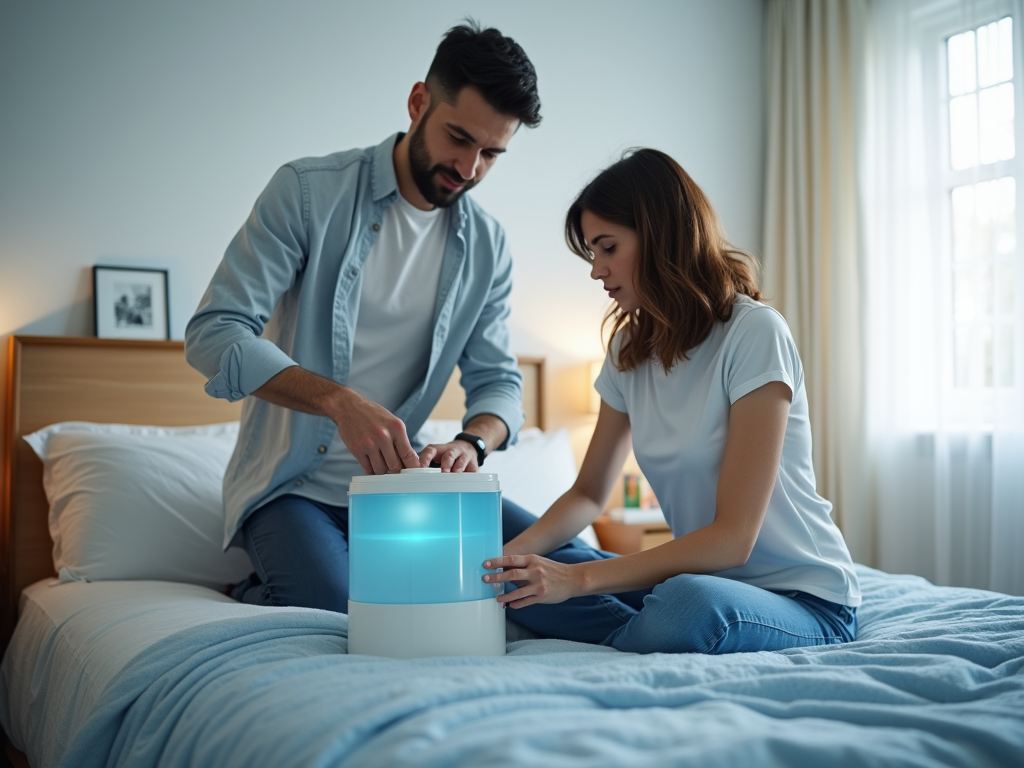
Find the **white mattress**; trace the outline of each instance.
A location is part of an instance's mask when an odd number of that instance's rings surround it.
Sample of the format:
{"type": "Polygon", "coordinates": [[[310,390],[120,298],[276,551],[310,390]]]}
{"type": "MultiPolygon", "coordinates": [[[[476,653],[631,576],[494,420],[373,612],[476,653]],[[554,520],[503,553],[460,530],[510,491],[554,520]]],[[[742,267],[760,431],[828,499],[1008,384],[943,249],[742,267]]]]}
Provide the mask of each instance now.
{"type": "Polygon", "coordinates": [[[63,752],[63,740],[76,730],[77,721],[89,713],[110,681],[133,658],[154,643],[182,629],[225,618],[249,616],[272,609],[240,604],[210,589],[180,583],[145,581],[78,582],[59,584],[54,580],[42,580],[22,591],[19,622],[0,670],[0,718],[13,744],[22,751],[45,757],[36,768],[53,765],[53,758],[63,752]]]}
{"type": "MultiPolygon", "coordinates": [[[[25,753],[43,757],[34,761],[35,768],[55,767],[68,739],[94,709],[111,680],[139,654],[157,642],[181,630],[224,619],[248,617],[275,611],[312,611],[304,608],[273,608],[241,604],[213,590],[195,585],[157,581],[59,582],[50,578],[29,586],[22,592],[18,624],[0,669],[0,721],[14,745],[25,753]]],[[[506,634],[509,642],[536,636],[508,621],[506,634]]]]}

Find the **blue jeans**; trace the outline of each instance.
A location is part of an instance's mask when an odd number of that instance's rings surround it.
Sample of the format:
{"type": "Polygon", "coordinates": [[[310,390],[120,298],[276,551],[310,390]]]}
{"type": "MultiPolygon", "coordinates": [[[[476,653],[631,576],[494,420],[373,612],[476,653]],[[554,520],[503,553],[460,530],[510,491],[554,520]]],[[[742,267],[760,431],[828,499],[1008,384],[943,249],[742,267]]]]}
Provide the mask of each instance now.
{"type": "MultiPolygon", "coordinates": [[[[508,611],[508,618],[542,636],[610,646],[623,651],[642,653],[664,652],[731,653],[842,643],[856,638],[856,610],[797,591],[773,592],[730,579],[706,575],[681,574],[649,589],[614,594],[577,597],[558,604],[539,604],[508,611]]],[[[296,496],[282,496],[254,512],[243,525],[244,543],[257,572],[235,587],[231,596],[243,602],[262,605],[312,607],[346,613],[348,596],[348,508],[331,506],[296,496]]],[[[611,553],[595,550],[576,538],[546,555],[566,564],[616,557],[611,553]]],[[[537,518],[512,502],[502,501],[503,537],[506,543],[527,528],[537,518]]]]}

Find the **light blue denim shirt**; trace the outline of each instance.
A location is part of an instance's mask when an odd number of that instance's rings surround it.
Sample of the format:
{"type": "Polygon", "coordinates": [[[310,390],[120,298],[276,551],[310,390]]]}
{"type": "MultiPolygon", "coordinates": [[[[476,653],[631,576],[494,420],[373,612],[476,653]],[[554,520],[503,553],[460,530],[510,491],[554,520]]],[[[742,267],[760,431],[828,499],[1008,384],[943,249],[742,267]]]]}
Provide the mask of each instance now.
{"type": "MultiPolygon", "coordinates": [[[[296,365],[345,385],[348,380],[364,262],[377,235],[386,209],[398,198],[392,155],[399,133],[375,147],[289,162],[274,175],[230,245],[186,330],[187,361],[208,378],[207,393],[233,402],[244,398],[239,442],[226,471],[224,493],[226,520],[224,547],[239,543],[239,529],[248,514],[268,501],[302,486],[319,468],[337,428],[331,420],[274,405],[249,395],[285,368],[296,365]]],[[[523,423],[521,382],[507,327],[513,265],[502,227],[466,195],[453,206],[434,314],[434,329],[427,376],[395,413],[414,437],[432,411],[457,363],[466,395],[466,422],[478,414],[494,414],[506,422],[513,443],[523,423]]]]}

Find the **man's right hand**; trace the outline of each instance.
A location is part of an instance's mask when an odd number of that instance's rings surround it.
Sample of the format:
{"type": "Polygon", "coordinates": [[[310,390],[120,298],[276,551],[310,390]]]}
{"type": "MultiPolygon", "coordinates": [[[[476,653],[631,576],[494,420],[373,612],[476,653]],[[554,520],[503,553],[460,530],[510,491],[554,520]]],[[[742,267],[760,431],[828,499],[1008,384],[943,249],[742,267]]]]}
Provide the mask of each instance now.
{"type": "Polygon", "coordinates": [[[419,459],[410,442],[403,422],[383,407],[362,397],[353,390],[296,366],[282,370],[254,392],[255,396],[281,406],[320,416],[327,416],[336,423],[341,439],[367,474],[382,474],[420,466],[419,459]]]}
{"type": "Polygon", "coordinates": [[[385,474],[389,472],[398,472],[403,468],[420,468],[419,458],[409,441],[404,422],[386,409],[364,398],[349,388],[342,388],[343,392],[338,395],[341,404],[338,412],[331,415],[338,427],[339,435],[346,446],[367,474],[385,474]]]}

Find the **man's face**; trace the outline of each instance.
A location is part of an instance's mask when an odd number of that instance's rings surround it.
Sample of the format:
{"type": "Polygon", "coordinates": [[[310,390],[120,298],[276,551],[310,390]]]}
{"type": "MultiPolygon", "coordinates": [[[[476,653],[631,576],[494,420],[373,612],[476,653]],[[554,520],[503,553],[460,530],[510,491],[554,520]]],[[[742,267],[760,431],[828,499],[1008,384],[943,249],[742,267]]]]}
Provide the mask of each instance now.
{"type": "Polygon", "coordinates": [[[440,100],[426,110],[422,118],[412,127],[409,139],[409,157],[411,174],[418,189],[428,203],[440,207],[449,207],[484,177],[499,155],[503,153],[519,125],[519,120],[495,111],[472,86],[461,90],[453,104],[440,100]]]}

